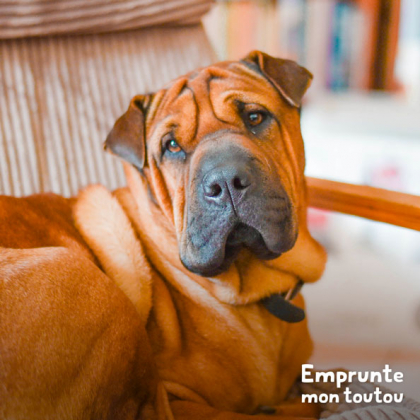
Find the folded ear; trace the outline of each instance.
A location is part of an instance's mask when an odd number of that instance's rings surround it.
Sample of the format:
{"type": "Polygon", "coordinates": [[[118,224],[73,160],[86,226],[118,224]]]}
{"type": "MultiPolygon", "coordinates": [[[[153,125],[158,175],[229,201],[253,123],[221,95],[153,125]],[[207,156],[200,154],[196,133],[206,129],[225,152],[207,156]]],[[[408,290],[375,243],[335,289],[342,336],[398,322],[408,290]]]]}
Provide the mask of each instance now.
{"type": "Polygon", "coordinates": [[[153,94],[147,95],[137,95],[131,101],[127,111],[116,121],[112,129],[108,135],[104,144],[105,150],[109,151],[135,166],[138,170],[142,170],[146,163],[145,127],[146,112],[153,98],[153,94]]]}
{"type": "Polygon", "coordinates": [[[287,102],[291,105],[296,107],[300,107],[302,98],[308,87],[309,87],[313,77],[310,72],[293,61],[285,59],[275,58],[259,51],[253,51],[241,60],[247,63],[252,63],[257,65],[259,69],[265,76],[277,89],[287,102]]]}

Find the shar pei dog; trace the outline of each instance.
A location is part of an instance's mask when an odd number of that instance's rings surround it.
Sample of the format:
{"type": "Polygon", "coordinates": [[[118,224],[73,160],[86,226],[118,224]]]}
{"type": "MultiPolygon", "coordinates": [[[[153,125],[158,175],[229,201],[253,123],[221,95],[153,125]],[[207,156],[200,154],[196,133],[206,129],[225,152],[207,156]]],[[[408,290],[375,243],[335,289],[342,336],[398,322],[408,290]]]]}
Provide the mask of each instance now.
{"type": "Polygon", "coordinates": [[[85,188],[76,198],[69,199],[48,193],[21,198],[4,197],[0,199],[0,419],[217,419],[236,420],[272,418],[317,417],[317,406],[301,404],[296,385],[302,366],[311,355],[312,343],[308,330],[300,288],[322,276],[326,257],[323,248],[311,237],[306,224],[305,155],[300,129],[300,109],[302,97],[311,82],[312,74],[292,61],[275,58],[256,51],[239,61],[214,64],[178,78],[156,93],[135,96],[106,139],[105,148],[124,161],[127,187],[111,192],[99,184],[85,188]]]}

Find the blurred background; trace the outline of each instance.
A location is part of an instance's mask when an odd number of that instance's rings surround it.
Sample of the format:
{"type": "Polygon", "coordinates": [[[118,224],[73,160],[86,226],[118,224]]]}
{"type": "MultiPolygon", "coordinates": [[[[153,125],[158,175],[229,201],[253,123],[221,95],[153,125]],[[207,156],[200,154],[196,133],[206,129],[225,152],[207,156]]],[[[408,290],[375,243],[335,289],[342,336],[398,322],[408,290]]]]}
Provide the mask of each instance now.
{"type": "MultiPolygon", "coordinates": [[[[219,59],[239,59],[253,49],[259,49],[272,55],[296,60],[314,74],[314,81],[307,95],[302,114],[302,128],[306,149],[308,176],[372,186],[420,195],[420,0],[259,0],[249,1],[218,1],[204,20],[206,30],[219,59]]],[[[380,370],[388,363],[392,369],[403,371],[405,375],[403,384],[392,384],[391,388],[403,391],[407,395],[420,399],[420,232],[314,209],[309,209],[310,230],[328,250],[329,258],[325,274],[319,283],[305,287],[303,291],[307,301],[310,326],[315,343],[314,363],[319,368],[340,366],[364,370],[380,370]]]]}

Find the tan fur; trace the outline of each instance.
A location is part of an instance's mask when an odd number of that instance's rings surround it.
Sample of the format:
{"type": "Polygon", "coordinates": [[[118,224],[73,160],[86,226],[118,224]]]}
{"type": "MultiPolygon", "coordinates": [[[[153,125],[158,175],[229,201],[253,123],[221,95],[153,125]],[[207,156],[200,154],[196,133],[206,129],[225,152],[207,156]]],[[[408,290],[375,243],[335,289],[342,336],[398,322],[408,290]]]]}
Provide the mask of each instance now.
{"type": "MultiPolygon", "coordinates": [[[[276,412],[271,418],[317,417],[318,407],[288,400],[288,396],[313,348],[306,321],[290,325],[269,313],[260,300],[275,293],[286,292],[301,279],[304,283],[316,281],[322,273],[326,256],[321,246],[311,237],[306,224],[306,191],[304,179],[304,153],[297,106],[310,80],[309,72],[291,63],[254,52],[242,62],[220,63],[179,78],[154,95],[134,97],[127,113],[119,119],[106,143],[112,152],[124,155],[127,187],[111,193],[101,186],[89,186],[75,199],[67,200],[50,194],[18,199],[0,197],[0,268],[0,418],[27,419],[141,419],[264,420],[261,406],[271,406],[276,412]],[[279,179],[291,203],[292,224],[298,234],[294,247],[274,260],[262,261],[245,248],[227,270],[210,278],[191,273],[180,261],[179,245],[187,241],[186,204],[197,186],[190,179],[190,169],[211,147],[206,135],[225,130],[235,133],[229,139],[249,151],[271,178],[279,179]],[[274,113],[280,123],[270,125],[263,142],[256,139],[243,129],[243,123],[234,104],[239,101],[259,104],[274,113]],[[159,160],[163,136],[172,128],[186,150],[197,150],[188,165],[176,165],[159,160]],[[256,58],[261,71],[255,71],[256,58]]],[[[299,293],[292,302],[304,308],[303,298],[299,293]]]]}
{"type": "Polygon", "coordinates": [[[95,185],[87,188],[80,193],[74,209],[75,224],[90,248],[95,254],[104,272],[116,283],[132,302],[145,323],[151,308],[151,277],[150,268],[141,245],[137,238],[130,222],[117,200],[103,186],[95,185]]]}
{"type": "MultiPolygon", "coordinates": [[[[254,259],[246,271],[242,272],[236,267],[219,276],[220,280],[212,284],[189,272],[180,264],[175,245],[177,240],[166,235],[167,223],[158,209],[146,200],[147,190],[135,188],[145,184],[141,182],[130,183],[135,179],[139,181],[137,173],[127,165],[127,179],[135,191],[135,197],[129,189],[117,190],[116,196],[139,234],[148,258],[154,267],[159,267],[159,273],[154,272],[153,297],[154,306],[147,328],[158,366],[159,373],[169,393],[178,399],[193,401],[232,411],[254,411],[256,399],[261,401],[260,405],[279,405],[299,373],[301,360],[305,360],[311,353],[312,345],[305,331],[307,321],[294,325],[289,325],[267,314],[265,310],[252,302],[273,291],[279,291],[292,285],[296,280],[295,270],[305,279],[306,270],[311,269],[292,255],[286,259],[286,268],[294,258],[296,265],[288,272],[273,262],[261,262],[254,259]],[[199,338],[204,332],[209,340],[216,340],[218,346],[223,345],[227,365],[216,360],[211,362],[214,347],[206,348],[211,343],[203,344],[199,338]],[[235,369],[227,369],[232,360],[236,361],[239,376],[235,379],[235,369]],[[224,276],[235,277],[237,283],[223,283],[224,276]],[[213,378],[217,378],[223,386],[212,384],[213,378]],[[280,367],[282,373],[278,376],[271,373],[280,367]],[[249,286],[236,293],[241,283],[249,286]],[[184,347],[187,343],[190,350],[184,355],[184,347]],[[194,319],[193,323],[184,319],[184,315],[194,319]],[[224,339],[223,331],[228,332],[229,340],[224,339]],[[159,221],[151,225],[147,224],[149,220],[159,221]],[[146,203],[139,208],[138,202],[146,203]],[[293,355],[298,347],[300,352],[293,355]],[[184,308],[180,314],[180,304],[184,308]],[[195,372],[191,378],[190,371],[195,372]]],[[[103,225],[98,213],[78,213],[77,225],[81,227],[93,220],[103,225]]],[[[105,205],[100,212],[107,221],[113,214],[105,215],[105,205]]],[[[295,302],[302,305],[302,298],[298,297],[295,302]]],[[[113,246],[109,241],[101,247],[113,246]]],[[[83,201],[90,192],[85,191],[83,201]]],[[[118,260],[118,254],[111,254],[118,260]]],[[[313,252],[310,248],[304,251],[313,252]]]]}

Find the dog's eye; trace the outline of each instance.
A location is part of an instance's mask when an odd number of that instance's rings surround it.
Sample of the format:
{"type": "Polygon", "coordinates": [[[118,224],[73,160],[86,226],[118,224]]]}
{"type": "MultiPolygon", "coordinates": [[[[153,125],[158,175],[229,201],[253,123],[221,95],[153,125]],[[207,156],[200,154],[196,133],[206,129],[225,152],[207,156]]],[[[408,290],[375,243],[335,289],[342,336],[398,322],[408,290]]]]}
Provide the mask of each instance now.
{"type": "Polygon", "coordinates": [[[182,149],[176,141],[177,140],[171,139],[165,143],[165,148],[171,153],[178,153],[182,151],[182,149]]]}
{"type": "Polygon", "coordinates": [[[247,114],[247,116],[248,124],[251,126],[256,126],[260,124],[264,121],[266,114],[260,111],[252,111],[247,114]]]}
{"type": "Polygon", "coordinates": [[[167,156],[166,157],[177,161],[186,159],[186,154],[182,147],[178,143],[176,140],[173,132],[169,132],[163,136],[161,140],[161,157],[167,156]]]}

